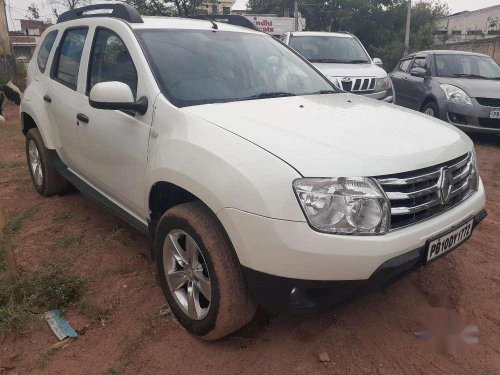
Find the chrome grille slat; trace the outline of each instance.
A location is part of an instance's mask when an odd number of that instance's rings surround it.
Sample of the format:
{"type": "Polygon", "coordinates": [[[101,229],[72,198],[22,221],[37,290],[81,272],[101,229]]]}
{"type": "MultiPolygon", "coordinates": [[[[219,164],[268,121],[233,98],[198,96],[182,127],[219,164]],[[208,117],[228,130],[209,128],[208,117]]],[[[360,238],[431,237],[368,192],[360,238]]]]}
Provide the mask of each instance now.
{"type": "Polygon", "coordinates": [[[361,93],[373,91],[375,87],[376,81],[376,77],[344,77],[340,79],[342,87],[345,91],[356,93],[361,93]]]}
{"type": "Polygon", "coordinates": [[[386,194],[391,204],[391,230],[396,229],[416,223],[438,214],[456,205],[471,195],[469,176],[472,170],[472,164],[471,154],[469,153],[448,162],[416,171],[406,172],[388,176],[381,176],[376,178],[378,182],[386,194]],[[447,173],[450,189],[446,190],[445,185],[441,185],[442,174],[447,169],[447,173]],[[446,191],[450,193],[446,198],[446,191]]]}
{"type": "Polygon", "coordinates": [[[433,200],[421,205],[410,207],[396,207],[391,209],[391,214],[394,215],[401,215],[410,214],[430,208],[439,204],[440,204],[440,200],[437,198],[433,200]]]}
{"type": "Polygon", "coordinates": [[[439,188],[435,185],[430,187],[415,191],[406,193],[400,192],[388,192],[386,193],[387,197],[391,200],[403,200],[412,199],[429,194],[436,192],[439,188]]]}

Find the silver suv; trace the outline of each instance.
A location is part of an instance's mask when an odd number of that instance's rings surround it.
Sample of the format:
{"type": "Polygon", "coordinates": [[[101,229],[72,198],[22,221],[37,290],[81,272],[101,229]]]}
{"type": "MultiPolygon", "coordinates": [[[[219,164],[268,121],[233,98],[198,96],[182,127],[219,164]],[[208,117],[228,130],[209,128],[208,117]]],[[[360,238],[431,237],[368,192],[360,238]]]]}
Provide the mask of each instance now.
{"type": "Polygon", "coordinates": [[[294,49],[307,59],[331,81],[337,86],[348,92],[362,95],[387,102],[393,102],[394,95],[391,81],[387,73],[382,67],[382,61],[378,58],[372,59],[358,38],[348,32],[290,32],[282,35],[281,40],[294,49]]]}

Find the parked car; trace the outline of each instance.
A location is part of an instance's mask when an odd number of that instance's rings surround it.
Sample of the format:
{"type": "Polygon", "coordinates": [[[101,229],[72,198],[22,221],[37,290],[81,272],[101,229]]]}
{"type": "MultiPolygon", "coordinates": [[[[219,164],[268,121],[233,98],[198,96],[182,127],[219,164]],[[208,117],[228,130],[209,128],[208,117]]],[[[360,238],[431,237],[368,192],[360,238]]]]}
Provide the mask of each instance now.
{"type": "Polygon", "coordinates": [[[360,41],[352,34],[345,32],[290,32],[282,35],[280,39],[307,59],[330,80],[345,91],[388,102],[393,102],[394,97],[391,81],[387,73],[382,67],[382,61],[378,58],[372,59],[360,41]]]}
{"type": "Polygon", "coordinates": [[[416,110],[450,123],[467,132],[482,132],[500,134],[500,66],[489,56],[476,53],[445,50],[447,51],[425,51],[412,54],[402,59],[391,75],[396,94],[396,104],[416,110]]]}
{"type": "Polygon", "coordinates": [[[22,130],[26,137],[27,162],[35,189],[44,196],[64,193],[69,183],[149,236],[161,286],[173,313],[188,332],[210,341],[235,331],[251,320],[258,304],[272,311],[319,309],[355,292],[384,285],[405,273],[449,253],[467,240],[484,216],[485,196],[471,140],[456,128],[432,118],[341,91],[314,69],[305,59],[267,34],[233,25],[205,20],[141,17],[134,8],[123,4],[100,4],[62,13],[57,24],[47,28],[29,66],[28,85],[22,101],[22,130]]]}

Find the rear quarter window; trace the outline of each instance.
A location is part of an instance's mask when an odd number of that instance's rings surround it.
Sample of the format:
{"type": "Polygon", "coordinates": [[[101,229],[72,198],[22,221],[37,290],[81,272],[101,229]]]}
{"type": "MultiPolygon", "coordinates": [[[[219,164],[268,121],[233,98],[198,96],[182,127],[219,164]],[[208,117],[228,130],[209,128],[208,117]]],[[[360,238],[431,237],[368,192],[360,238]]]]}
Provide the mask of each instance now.
{"type": "Polygon", "coordinates": [[[48,58],[57,36],[57,29],[48,33],[42,43],[39,50],[37,57],[37,64],[40,72],[44,72],[47,64],[48,58]]]}

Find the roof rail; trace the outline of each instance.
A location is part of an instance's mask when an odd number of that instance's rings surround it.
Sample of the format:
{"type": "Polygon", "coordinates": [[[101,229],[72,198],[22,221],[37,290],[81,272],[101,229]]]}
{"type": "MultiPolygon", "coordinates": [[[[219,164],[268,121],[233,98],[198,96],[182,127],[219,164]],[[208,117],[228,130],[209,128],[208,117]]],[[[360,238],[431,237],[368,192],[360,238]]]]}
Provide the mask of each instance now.
{"type": "Polygon", "coordinates": [[[247,18],[243,16],[239,15],[217,14],[210,14],[208,15],[199,15],[189,16],[188,18],[203,20],[218,22],[239,26],[251,29],[257,31],[261,30],[251,21],[247,18]]]}
{"type": "Polygon", "coordinates": [[[109,4],[98,4],[86,6],[67,11],[61,14],[58,18],[57,23],[59,23],[78,19],[96,17],[106,17],[117,18],[132,23],[143,23],[143,19],[135,8],[127,4],[119,3],[113,3],[109,4]]]}

